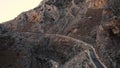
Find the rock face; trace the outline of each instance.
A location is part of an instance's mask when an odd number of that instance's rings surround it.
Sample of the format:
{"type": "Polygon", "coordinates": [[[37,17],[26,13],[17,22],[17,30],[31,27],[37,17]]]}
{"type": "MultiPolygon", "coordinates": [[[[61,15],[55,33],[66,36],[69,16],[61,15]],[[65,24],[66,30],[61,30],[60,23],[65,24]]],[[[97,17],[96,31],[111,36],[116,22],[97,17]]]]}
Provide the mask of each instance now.
{"type": "Polygon", "coordinates": [[[5,23],[0,25],[0,68],[97,68],[104,68],[104,67],[111,68],[120,68],[120,16],[120,12],[119,14],[120,8],[120,1],[118,0],[43,0],[39,6],[29,11],[21,13],[20,15],[13,20],[6,22],[5,23]],[[96,59],[101,61],[100,63],[94,62],[94,57],[91,57],[89,51],[92,46],[95,50],[98,55],[99,59],[96,59]],[[102,65],[103,67],[99,67],[102,65]]]}

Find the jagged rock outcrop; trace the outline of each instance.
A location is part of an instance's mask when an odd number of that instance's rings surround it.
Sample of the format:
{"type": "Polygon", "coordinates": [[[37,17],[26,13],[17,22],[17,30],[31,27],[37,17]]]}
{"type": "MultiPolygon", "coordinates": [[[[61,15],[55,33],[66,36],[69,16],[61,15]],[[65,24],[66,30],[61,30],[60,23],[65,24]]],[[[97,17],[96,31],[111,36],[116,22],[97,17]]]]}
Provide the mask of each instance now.
{"type": "Polygon", "coordinates": [[[91,40],[95,40],[93,36],[94,35],[98,25],[99,25],[102,18],[102,9],[99,7],[96,9],[95,10],[96,6],[90,6],[96,3],[95,1],[95,3],[91,1],[85,0],[56,0],[44,0],[41,4],[41,5],[32,10],[25,12],[21,14],[16,18],[12,21],[9,21],[11,22],[5,24],[5,28],[6,27],[15,31],[24,32],[34,32],[47,33],[67,35],[73,37],[75,36],[75,38],[81,39],[87,42],[92,43],[95,41],[90,42],[85,39],[91,40]]]}
{"type": "Polygon", "coordinates": [[[119,6],[120,1],[118,0],[65,0],[43,0],[39,6],[33,9],[26,12],[24,12],[19,15],[13,20],[6,22],[5,23],[0,25],[0,67],[5,68],[58,68],[96,68],[94,67],[100,68],[104,67],[113,68],[119,68],[120,66],[120,42],[119,44],[120,38],[120,21],[119,12],[120,4],[119,6]],[[99,57],[97,58],[97,59],[92,55],[90,50],[92,46],[93,46],[99,57]],[[96,63],[100,60],[98,58],[100,58],[101,61],[98,63],[96,63]],[[96,60],[96,62],[93,61],[96,60]]]}

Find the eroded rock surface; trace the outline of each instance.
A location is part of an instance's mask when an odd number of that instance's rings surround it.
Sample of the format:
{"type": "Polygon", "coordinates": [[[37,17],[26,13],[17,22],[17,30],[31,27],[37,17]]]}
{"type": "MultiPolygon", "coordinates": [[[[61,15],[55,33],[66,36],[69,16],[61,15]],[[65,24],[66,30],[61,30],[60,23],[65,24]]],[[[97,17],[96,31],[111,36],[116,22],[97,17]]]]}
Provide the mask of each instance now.
{"type": "Polygon", "coordinates": [[[118,0],[43,0],[39,6],[31,10],[22,13],[12,20],[0,25],[0,68],[97,68],[101,68],[100,65],[103,65],[103,67],[112,68],[119,68],[120,66],[120,19],[119,15],[120,7],[120,1],[118,0]],[[92,59],[90,59],[94,57],[91,57],[89,51],[91,47],[95,47],[94,48],[98,56],[98,58],[92,59]],[[91,60],[101,61],[97,64],[98,63],[91,60]]]}

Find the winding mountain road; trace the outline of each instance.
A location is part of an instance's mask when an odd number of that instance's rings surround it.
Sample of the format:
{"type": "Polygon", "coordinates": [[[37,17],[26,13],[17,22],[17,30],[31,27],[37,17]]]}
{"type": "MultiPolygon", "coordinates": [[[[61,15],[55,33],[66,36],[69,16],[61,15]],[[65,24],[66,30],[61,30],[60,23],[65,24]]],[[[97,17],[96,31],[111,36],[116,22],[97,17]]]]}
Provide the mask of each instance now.
{"type": "Polygon", "coordinates": [[[107,68],[100,60],[97,54],[96,53],[96,52],[93,46],[84,42],[74,38],[67,36],[56,34],[46,34],[44,35],[51,36],[56,36],[64,38],[70,39],[74,41],[78,41],[76,42],[81,43],[86,44],[84,45],[89,47],[89,49],[88,53],[90,60],[91,58],[91,63],[92,61],[95,68],[107,68]]]}

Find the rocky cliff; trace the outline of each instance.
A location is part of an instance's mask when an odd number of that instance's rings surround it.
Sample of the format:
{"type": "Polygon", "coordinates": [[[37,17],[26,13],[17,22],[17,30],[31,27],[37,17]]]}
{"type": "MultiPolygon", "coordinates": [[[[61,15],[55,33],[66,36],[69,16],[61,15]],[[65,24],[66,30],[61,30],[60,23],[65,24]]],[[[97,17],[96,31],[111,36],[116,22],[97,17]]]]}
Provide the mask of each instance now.
{"type": "Polygon", "coordinates": [[[33,9],[22,13],[12,20],[0,25],[0,67],[3,68],[119,68],[120,66],[120,15],[119,10],[120,12],[120,1],[118,0],[43,0],[40,4],[40,5],[33,9]]]}

